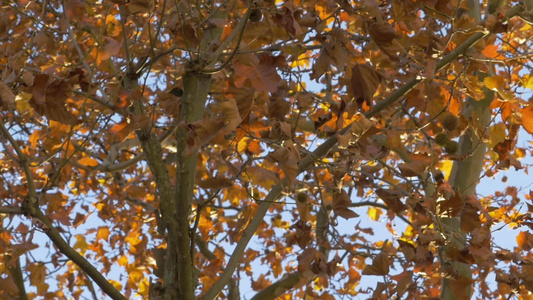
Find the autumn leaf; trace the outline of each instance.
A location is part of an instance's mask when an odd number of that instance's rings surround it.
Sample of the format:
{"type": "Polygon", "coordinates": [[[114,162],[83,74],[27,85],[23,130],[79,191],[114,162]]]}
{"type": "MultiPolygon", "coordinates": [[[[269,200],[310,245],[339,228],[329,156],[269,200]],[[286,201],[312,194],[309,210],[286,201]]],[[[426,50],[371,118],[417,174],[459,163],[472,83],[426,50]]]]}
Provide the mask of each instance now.
{"type": "Polygon", "coordinates": [[[533,106],[528,106],[524,108],[523,108],[521,112],[522,112],[522,125],[527,132],[531,134],[533,134],[533,106]]]}
{"type": "Polygon", "coordinates": [[[99,65],[103,62],[118,54],[118,53],[122,47],[122,43],[110,37],[103,37],[102,43],[99,47],[98,51],[96,51],[92,54],[95,56],[96,60],[99,65]]]}
{"type": "Polygon", "coordinates": [[[11,89],[11,88],[4,83],[0,81],[0,105],[10,107],[8,106],[12,106],[15,102],[15,96],[11,89]]]}
{"type": "Polygon", "coordinates": [[[428,164],[426,161],[418,160],[413,160],[407,163],[402,163],[398,165],[398,167],[403,176],[410,177],[419,176],[423,174],[428,166],[428,164]]]}
{"type": "Polygon", "coordinates": [[[341,44],[332,41],[325,44],[320,53],[313,66],[313,71],[310,75],[311,79],[317,80],[325,73],[330,70],[330,66],[334,66],[338,69],[343,69],[346,64],[347,60],[347,55],[345,47],[341,44]]]}
{"type": "Polygon", "coordinates": [[[128,8],[131,14],[144,13],[150,11],[154,5],[153,0],[130,0],[128,3],[128,8]]]}
{"type": "Polygon", "coordinates": [[[372,261],[372,264],[365,267],[362,272],[363,275],[370,275],[381,276],[388,275],[389,271],[389,262],[388,255],[386,252],[382,252],[376,256],[372,261]]]}
{"type": "Polygon", "coordinates": [[[283,171],[287,180],[288,180],[289,186],[292,186],[296,177],[298,174],[298,163],[300,160],[300,155],[295,144],[291,141],[283,141],[282,147],[268,154],[268,157],[279,164],[280,167],[283,171]]]}
{"type": "Polygon", "coordinates": [[[347,219],[359,217],[359,215],[353,211],[348,208],[349,207],[350,207],[352,203],[349,196],[344,189],[343,189],[338,192],[334,193],[332,207],[335,214],[344,218],[345,219],[347,219]]]}
{"type": "Polygon", "coordinates": [[[236,73],[236,79],[234,83],[237,88],[243,87],[248,80],[256,91],[272,92],[270,93],[276,92],[281,82],[281,78],[277,72],[277,67],[282,67],[286,64],[284,56],[272,56],[267,54],[263,54],[259,57],[248,55],[249,60],[244,63],[236,62],[233,67],[236,73]]]}
{"type": "Polygon", "coordinates": [[[394,190],[378,189],[377,188],[376,193],[386,204],[388,208],[389,209],[395,213],[399,213],[407,209],[409,207],[400,200],[404,196],[399,192],[394,190]]]}
{"type": "Polygon", "coordinates": [[[255,185],[257,185],[266,189],[269,189],[280,180],[276,173],[270,170],[257,166],[252,166],[247,168],[245,174],[250,181],[255,185]]]}
{"type": "Polygon", "coordinates": [[[19,294],[19,290],[13,279],[13,277],[9,277],[5,278],[0,278],[0,290],[7,296],[11,296],[15,297],[19,294]]]}
{"type": "Polygon", "coordinates": [[[79,163],[86,166],[90,167],[94,167],[100,164],[99,163],[96,159],[87,156],[78,160],[78,164],[79,163]]]}
{"type": "Polygon", "coordinates": [[[531,250],[533,247],[533,234],[530,233],[525,231],[522,231],[517,235],[516,240],[516,241],[518,245],[522,250],[527,251],[531,250]]]}
{"type": "Polygon", "coordinates": [[[352,92],[355,100],[360,105],[364,102],[367,106],[371,107],[375,92],[383,80],[383,76],[379,73],[371,66],[367,64],[357,64],[352,68],[351,87],[352,92]]]}
{"type": "Polygon", "coordinates": [[[242,119],[242,122],[246,124],[249,119],[250,112],[252,108],[254,97],[254,89],[250,88],[251,87],[244,86],[237,88],[234,84],[230,84],[226,92],[228,97],[232,97],[235,101],[238,107],[239,115],[242,119]]]}
{"type": "Polygon", "coordinates": [[[523,77],[522,82],[523,87],[526,88],[533,90],[533,74],[528,74],[523,77]]]}
{"type": "Polygon", "coordinates": [[[213,110],[215,112],[220,112],[221,116],[225,123],[224,131],[229,132],[234,131],[241,122],[242,121],[237,104],[236,103],[235,99],[229,99],[222,102],[217,103],[213,110]]]}
{"type": "Polygon", "coordinates": [[[491,76],[484,78],[483,82],[488,89],[495,91],[499,91],[504,89],[505,87],[505,80],[503,77],[496,75],[495,76],[491,76]]]}

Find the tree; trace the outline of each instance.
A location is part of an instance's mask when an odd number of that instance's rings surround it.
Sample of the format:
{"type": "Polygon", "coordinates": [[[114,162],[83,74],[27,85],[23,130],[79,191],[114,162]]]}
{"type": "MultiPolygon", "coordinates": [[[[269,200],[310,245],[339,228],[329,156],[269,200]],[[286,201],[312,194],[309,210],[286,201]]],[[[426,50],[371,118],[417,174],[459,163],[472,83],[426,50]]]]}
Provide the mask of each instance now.
{"type": "Polygon", "coordinates": [[[533,206],[533,192],[521,197],[513,185],[489,198],[476,194],[477,182],[509,168],[528,171],[519,161],[533,150],[517,146],[518,135],[533,133],[533,108],[525,97],[533,85],[531,58],[531,1],[344,1],[203,1],[199,2],[138,0],[122,1],[27,1],[3,2],[0,24],[1,165],[0,296],[19,299],[93,296],[123,299],[138,296],[151,299],[239,299],[242,280],[250,280],[255,299],[273,299],[281,295],[327,299],[360,295],[374,299],[438,297],[463,300],[475,293],[486,299],[528,295],[533,289],[531,217],[519,209],[522,202],[533,206]],[[490,227],[501,220],[519,230],[516,249],[495,248],[490,227]],[[383,220],[396,238],[387,240],[373,234],[379,223],[366,224],[354,208],[365,208],[373,221],[383,220]],[[371,292],[357,287],[362,275],[383,278],[371,292]],[[496,275],[496,284],[487,280],[489,274],[496,275]],[[392,225],[401,222],[401,233],[392,225]],[[45,234],[48,242],[37,242],[45,234]],[[249,245],[253,237],[260,245],[249,245]]]}

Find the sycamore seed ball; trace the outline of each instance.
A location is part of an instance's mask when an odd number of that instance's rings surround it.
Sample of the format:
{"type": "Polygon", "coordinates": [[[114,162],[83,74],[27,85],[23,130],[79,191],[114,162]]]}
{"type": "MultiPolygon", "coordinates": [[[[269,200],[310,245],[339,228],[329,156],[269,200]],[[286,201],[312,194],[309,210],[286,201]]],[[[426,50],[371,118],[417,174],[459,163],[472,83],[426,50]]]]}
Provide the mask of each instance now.
{"type": "Polygon", "coordinates": [[[252,22],[257,22],[261,21],[263,14],[262,16],[262,11],[259,9],[253,9],[250,13],[249,20],[252,22]]]}
{"type": "Polygon", "coordinates": [[[301,203],[305,203],[307,200],[307,195],[304,193],[301,192],[297,194],[297,201],[301,203]]]}
{"type": "Polygon", "coordinates": [[[440,146],[445,146],[450,140],[447,135],[448,134],[443,133],[439,133],[435,138],[435,142],[440,146]]]}
{"type": "Polygon", "coordinates": [[[459,144],[457,142],[450,140],[444,147],[444,149],[447,153],[452,154],[456,153],[459,149],[459,144]]]}
{"type": "Polygon", "coordinates": [[[458,117],[455,116],[451,114],[447,114],[449,115],[446,115],[442,122],[442,124],[443,128],[449,131],[452,131],[456,129],[458,125],[459,121],[458,117]]]}

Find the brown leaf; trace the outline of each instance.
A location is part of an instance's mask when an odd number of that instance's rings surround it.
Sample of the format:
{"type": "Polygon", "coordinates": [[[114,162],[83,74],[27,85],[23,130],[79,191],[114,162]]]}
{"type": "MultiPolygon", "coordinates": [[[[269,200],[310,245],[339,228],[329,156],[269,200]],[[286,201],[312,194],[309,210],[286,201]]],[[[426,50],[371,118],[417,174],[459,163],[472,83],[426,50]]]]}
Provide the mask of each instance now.
{"type": "Polygon", "coordinates": [[[349,196],[346,191],[342,189],[340,192],[334,193],[332,207],[335,214],[342,217],[346,219],[354,218],[359,216],[358,214],[347,208],[352,204],[349,196]]]}
{"type": "Polygon", "coordinates": [[[197,149],[203,145],[207,143],[216,136],[223,126],[220,120],[208,119],[204,118],[191,124],[186,125],[184,124],[181,126],[186,126],[189,131],[189,136],[187,140],[187,143],[191,150],[197,149]]]}
{"type": "Polygon", "coordinates": [[[413,177],[423,175],[428,165],[426,161],[417,160],[413,160],[407,163],[402,163],[398,165],[398,169],[399,168],[402,175],[408,177],[413,177]]]}
{"type": "Polygon", "coordinates": [[[96,58],[97,60],[97,64],[101,65],[100,64],[100,63],[107,60],[118,53],[122,47],[122,43],[110,37],[104,37],[103,43],[100,47],[96,58]]]}
{"type": "Polygon", "coordinates": [[[286,122],[275,121],[277,122],[273,125],[269,135],[269,138],[273,140],[288,140],[292,139],[292,135],[291,133],[292,129],[290,124],[286,122]]]}
{"type": "Polygon", "coordinates": [[[78,118],[67,106],[67,101],[72,92],[72,84],[68,81],[51,79],[47,74],[39,74],[34,78],[33,92],[33,96],[30,100],[30,104],[33,108],[35,112],[52,120],[69,125],[74,125],[78,123],[78,118]]]}
{"type": "Polygon", "coordinates": [[[250,181],[254,184],[269,190],[271,189],[273,185],[279,182],[279,178],[276,172],[257,166],[246,167],[245,175],[247,175],[250,181]]]}
{"type": "Polygon", "coordinates": [[[463,197],[458,193],[454,193],[452,196],[446,199],[437,202],[437,214],[442,217],[454,217],[458,215],[461,211],[464,205],[463,197]]]}
{"type": "Polygon", "coordinates": [[[153,7],[153,0],[130,0],[128,6],[130,13],[133,14],[149,12],[153,7]]]}
{"type": "Polygon", "coordinates": [[[471,264],[475,263],[475,260],[472,254],[470,253],[469,248],[465,248],[461,250],[460,250],[454,245],[450,245],[447,249],[445,253],[445,255],[450,261],[459,262],[470,264],[471,264]]]}
{"type": "Polygon", "coordinates": [[[317,251],[315,248],[308,248],[303,251],[297,258],[298,264],[298,271],[300,272],[304,272],[308,270],[311,265],[311,262],[315,259],[315,255],[317,251]]]}
{"type": "Polygon", "coordinates": [[[397,275],[391,276],[391,279],[397,281],[395,291],[399,299],[401,296],[413,282],[412,280],[413,272],[414,271],[405,271],[397,275]]]}
{"type": "Polygon", "coordinates": [[[311,79],[317,80],[325,73],[330,70],[330,66],[335,66],[339,70],[343,70],[346,65],[348,58],[347,54],[346,47],[341,44],[334,41],[330,41],[324,45],[320,53],[313,66],[312,70],[313,70],[310,76],[311,79]]]}
{"type": "Polygon", "coordinates": [[[398,47],[393,44],[393,40],[397,37],[394,29],[391,24],[384,21],[379,22],[375,20],[371,19],[368,23],[368,30],[369,34],[372,39],[376,44],[390,59],[394,60],[398,60],[396,53],[399,50],[398,47]]]}
{"type": "Polygon", "coordinates": [[[379,73],[371,66],[367,64],[356,64],[352,69],[351,87],[354,98],[359,105],[365,102],[370,108],[372,105],[372,100],[377,89],[383,80],[383,76],[379,73]]]}
{"type": "Polygon", "coordinates": [[[386,204],[388,208],[389,209],[395,213],[398,213],[403,211],[407,209],[409,207],[401,201],[403,194],[397,191],[388,189],[389,190],[382,189],[378,189],[377,188],[376,193],[386,204]]]}
{"type": "MultiPolygon", "coordinates": [[[[7,296],[11,296],[15,298],[17,298],[19,293],[19,290],[12,277],[10,276],[5,277],[7,278],[0,278],[0,291],[4,291],[2,292],[7,296]]],[[[10,298],[12,297],[8,297],[6,298],[10,298]]]]}
{"type": "Polygon", "coordinates": [[[461,230],[467,233],[469,233],[478,228],[481,227],[481,222],[479,216],[478,209],[477,209],[470,204],[468,202],[464,207],[461,213],[461,218],[460,222],[461,226],[461,230]]]}
{"type": "Polygon", "coordinates": [[[11,89],[11,88],[1,81],[0,82],[0,105],[4,107],[9,106],[7,107],[12,106],[15,102],[15,96],[11,89]]]}
{"type": "Polygon", "coordinates": [[[372,275],[381,276],[388,275],[389,271],[389,264],[388,255],[386,252],[382,252],[376,256],[373,260],[371,265],[367,265],[363,270],[362,274],[365,275],[372,275]]]}
{"type": "Polygon", "coordinates": [[[281,83],[281,78],[277,72],[277,68],[282,67],[286,65],[286,59],[282,56],[274,56],[264,53],[258,57],[249,55],[247,60],[243,57],[239,60],[238,60],[232,65],[235,72],[235,79],[234,83],[237,88],[243,87],[248,80],[251,83],[252,87],[259,91],[273,93],[277,91],[281,83]]]}
{"type": "Polygon", "coordinates": [[[212,111],[221,113],[221,119],[225,122],[224,131],[227,132],[231,132],[235,130],[240,124],[242,120],[235,100],[236,99],[230,98],[225,101],[219,102],[217,104],[212,111]]]}
{"type": "Polygon", "coordinates": [[[300,155],[295,144],[291,141],[287,140],[283,142],[282,147],[268,154],[268,157],[277,162],[283,171],[290,187],[292,185],[298,174],[298,163],[300,160],[300,155]]]}
{"type": "Polygon", "coordinates": [[[409,261],[413,261],[415,258],[416,257],[415,252],[416,249],[414,245],[408,242],[400,240],[398,240],[398,243],[400,247],[400,251],[404,254],[405,258],[409,261]]]}
{"type": "Polygon", "coordinates": [[[246,124],[249,123],[249,114],[252,108],[254,97],[254,89],[249,87],[245,86],[238,88],[231,82],[226,92],[227,96],[235,99],[238,108],[239,114],[242,119],[242,123],[246,124]]]}
{"type": "Polygon", "coordinates": [[[279,13],[276,13],[272,18],[275,23],[282,27],[293,37],[297,37],[302,34],[302,30],[299,24],[295,19],[295,14],[292,9],[289,8],[288,5],[284,5],[279,11],[279,13]]]}
{"type": "Polygon", "coordinates": [[[453,279],[449,280],[449,285],[451,289],[453,294],[455,295],[456,299],[469,299],[470,297],[470,285],[472,284],[473,280],[465,277],[460,276],[458,279],[453,279]]]}

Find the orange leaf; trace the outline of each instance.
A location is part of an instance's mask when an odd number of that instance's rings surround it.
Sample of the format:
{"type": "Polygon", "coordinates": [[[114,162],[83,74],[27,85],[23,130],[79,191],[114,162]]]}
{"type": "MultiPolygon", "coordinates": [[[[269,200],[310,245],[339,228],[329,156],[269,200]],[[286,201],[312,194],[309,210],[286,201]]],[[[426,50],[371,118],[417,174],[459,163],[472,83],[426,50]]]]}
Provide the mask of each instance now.
{"type": "Polygon", "coordinates": [[[86,166],[90,167],[94,167],[100,164],[99,163],[96,159],[95,159],[87,156],[78,160],[78,163],[83,165],[86,166]]]}
{"type": "Polygon", "coordinates": [[[533,106],[529,106],[522,109],[522,125],[527,132],[531,134],[533,134],[533,106]]]}
{"type": "Polygon", "coordinates": [[[97,240],[103,239],[104,240],[108,241],[108,240],[110,233],[109,227],[105,226],[103,226],[99,228],[96,236],[97,240]]]}
{"type": "Polygon", "coordinates": [[[487,45],[483,51],[481,52],[488,58],[496,58],[500,55],[497,50],[498,50],[498,46],[496,45],[487,45]]]}
{"type": "Polygon", "coordinates": [[[522,248],[523,250],[528,251],[532,249],[533,247],[533,234],[532,234],[528,232],[522,231],[517,235],[516,239],[518,246],[522,248]]]}

